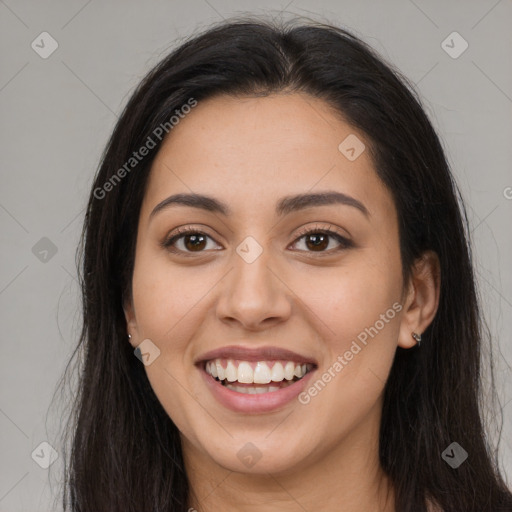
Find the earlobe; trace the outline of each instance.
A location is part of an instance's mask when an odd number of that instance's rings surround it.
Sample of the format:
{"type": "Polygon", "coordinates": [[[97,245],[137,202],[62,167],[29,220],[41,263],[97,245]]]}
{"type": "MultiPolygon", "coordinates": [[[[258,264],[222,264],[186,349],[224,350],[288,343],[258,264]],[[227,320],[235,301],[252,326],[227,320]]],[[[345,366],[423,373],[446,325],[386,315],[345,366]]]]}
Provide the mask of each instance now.
{"type": "Polygon", "coordinates": [[[136,338],[137,326],[133,305],[131,300],[123,300],[123,309],[125,317],[127,328],[127,336],[129,341],[133,346],[134,342],[134,338],[136,338]]]}
{"type": "Polygon", "coordinates": [[[433,320],[438,309],[440,292],[440,265],[438,255],[433,251],[426,251],[416,262],[413,267],[409,291],[407,297],[401,322],[398,341],[398,345],[403,348],[411,348],[415,345],[420,343],[420,336],[426,330],[433,320]]]}

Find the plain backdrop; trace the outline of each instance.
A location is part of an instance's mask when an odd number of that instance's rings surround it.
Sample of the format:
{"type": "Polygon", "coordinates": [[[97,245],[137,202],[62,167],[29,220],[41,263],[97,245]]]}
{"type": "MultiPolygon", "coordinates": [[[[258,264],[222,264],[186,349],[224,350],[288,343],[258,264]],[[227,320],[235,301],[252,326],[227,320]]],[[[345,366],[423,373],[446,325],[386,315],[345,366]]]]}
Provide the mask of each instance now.
{"type": "Polygon", "coordinates": [[[1,334],[0,383],[0,511],[53,511],[53,499],[59,488],[62,455],[46,470],[39,465],[51,454],[47,442],[60,454],[57,430],[61,417],[48,411],[55,388],[76,341],[80,324],[79,291],[76,279],[75,254],[89,190],[102,151],[119,114],[137,83],[155,63],[187,36],[218,20],[245,13],[268,14],[287,18],[297,14],[349,28],[365,40],[416,84],[431,119],[443,141],[452,169],[467,204],[473,244],[475,265],[487,323],[494,336],[497,387],[504,412],[500,459],[510,486],[512,481],[512,271],[512,165],[512,4],[511,0],[447,1],[287,0],[251,2],[247,0],[106,1],[92,0],[44,1],[0,0],[1,65],[0,70],[1,166],[0,214],[1,236],[0,288],[1,334]]]}

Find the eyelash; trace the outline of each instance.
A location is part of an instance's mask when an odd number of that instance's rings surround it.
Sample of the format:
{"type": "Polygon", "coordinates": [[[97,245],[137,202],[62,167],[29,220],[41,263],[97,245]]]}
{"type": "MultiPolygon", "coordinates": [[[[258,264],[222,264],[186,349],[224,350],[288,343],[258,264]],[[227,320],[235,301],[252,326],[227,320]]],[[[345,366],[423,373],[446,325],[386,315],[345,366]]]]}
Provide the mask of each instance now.
{"type": "MultiPolygon", "coordinates": [[[[353,242],[333,230],[315,227],[313,228],[306,228],[299,233],[293,244],[297,243],[301,239],[310,234],[321,234],[331,236],[341,245],[337,248],[326,251],[320,251],[317,253],[314,251],[298,251],[301,252],[307,252],[315,254],[321,257],[323,255],[330,255],[334,252],[336,252],[354,247],[353,242]]],[[[183,251],[172,247],[177,240],[185,236],[194,234],[203,235],[212,239],[208,234],[199,230],[189,227],[179,228],[170,236],[161,243],[162,247],[172,252],[187,256],[194,256],[194,251],[183,251]]],[[[198,253],[205,252],[204,250],[202,251],[197,251],[198,253]]]]}

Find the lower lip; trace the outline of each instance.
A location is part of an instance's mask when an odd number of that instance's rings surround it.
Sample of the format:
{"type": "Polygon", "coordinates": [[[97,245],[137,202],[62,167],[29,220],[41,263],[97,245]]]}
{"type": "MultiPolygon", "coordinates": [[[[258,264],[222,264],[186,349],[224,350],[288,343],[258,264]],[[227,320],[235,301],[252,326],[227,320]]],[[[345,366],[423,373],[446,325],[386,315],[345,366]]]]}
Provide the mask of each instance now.
{"type": "Polygon", "coordinates": [[[258,394],[251,394],[239,393],[224,386],[210,375],[202,368],[200,370],[206,384],[218,402],[227,408],[233,411],[243,413],[263,413],[277,410],[290,402],[300,394],[305,388],[315,370],[310,371],[301,379],[279,390],[275,391],[258,394]]]}

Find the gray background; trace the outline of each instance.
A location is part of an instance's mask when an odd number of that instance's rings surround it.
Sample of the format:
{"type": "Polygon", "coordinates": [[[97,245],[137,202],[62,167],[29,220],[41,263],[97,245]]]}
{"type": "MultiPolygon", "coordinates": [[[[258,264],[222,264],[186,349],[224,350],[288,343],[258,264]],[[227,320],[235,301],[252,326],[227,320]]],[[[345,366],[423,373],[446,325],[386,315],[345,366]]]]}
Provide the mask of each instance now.
{"type": "MultiPolygon", "coordinates": [[[[104,145],[130,93],[149,68],[185,36],[219,19],[246,12],[288,17],[296,13],[348,27],[362,37],[417,84],[431,118],[443,141],[454,173],[466,200],[472,229],[475,265],[488,326],[495,337],[494,346],[498,391],[504,410],[503,438],[500,447],[501,464],[512,485],[512,343],[512,237],[510,228],[512,215],[512,133],[512,0],[451,1],[397,0],[384,2],[311,0],[249,1],[220,0],[166,1],[48,1],[0,0],[0,30],[2,62],[0,72],[1,160],[0,222],[1,228],[0,307],[3,328],[0,367],[0,511],[53,511],[52,494],[58,493],[62,456],[49,469],[42,469],[30,455],[45,440],[60,453],[59,412],[48,412],[53,393],[77,338],[80,316],[74,258],[88,192],[104,145]],[[56,51],[44,60],[30,45],[45,30],[59,43],[56,51]],[[440,44],[455,30],[470,44],[457,59],[447,54],[440,44]],[[57,249],[56,254],[40,252],[49,246],[46,236],[57,249]]],[[[460,42],[453,42],[454,50],[461,49],[460,42]]]]}

